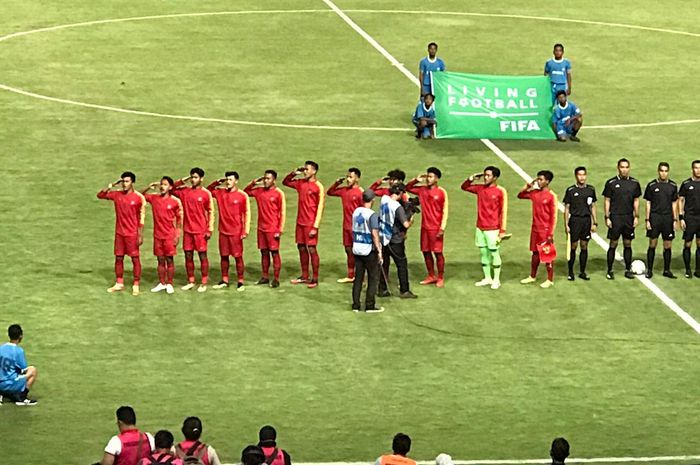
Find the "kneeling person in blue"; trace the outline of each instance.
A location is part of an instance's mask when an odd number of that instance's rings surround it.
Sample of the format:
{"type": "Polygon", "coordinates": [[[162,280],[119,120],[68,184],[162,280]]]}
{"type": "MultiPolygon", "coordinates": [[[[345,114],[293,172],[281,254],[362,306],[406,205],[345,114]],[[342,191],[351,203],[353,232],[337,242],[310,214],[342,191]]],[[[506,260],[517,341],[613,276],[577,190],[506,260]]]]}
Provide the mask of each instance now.
{"type": "Polygon", "coordinates": [[[552,127],[559,141],[564,142],[568,139],[575,142],[579,142],[581,140],[576,136],[582,125],[582,115],[581,111],[574,103],[567,100],[566,92],[564,90],[557,92],[557,104],[554,106],[552,118],[552,127]]]}
{"type": "Polygon", "coordinates": [[[436,123],[434,105],[434,96],[429,93],[424,96],[423,101],[419,102],[413,116],[412,121],[416,128],[415,137],[426,139],[435,137],[434,131],[434,127],[436,123]]]}
{"type": "Polygon", "coordinates": [[[19,345],[21,343],[23,336],[22,328],[16,324],[12,324],[8,329],[8,335],[11,342],[0,345],[0,403],[4,399],[14,400],[17,405],[24,406],[28,406],[35,405],[37,402],[27,397],[29,390],[35,382],[37,375],[36,367],[28,366],[26,361],[24,351],[19,345]]]}
{"type": "Polygon", "coordinates": [[[380,267],[382,263],[382,246],[379,236],[379,216],[372,208],[376,194],[370,189],[364,191],[362,197],[363,205],[355,209],[352,216],[352,227],[353,245],[352,249],[355,259],[355,278],[352,290],[352,309],[355,313],[360,311],[360,299],[364,277],[366,270],[368,276],[365,303],[365,313],[376,313],[384,311],[383,307],[375,308],[375,300],[379,279],[380,267]]]}

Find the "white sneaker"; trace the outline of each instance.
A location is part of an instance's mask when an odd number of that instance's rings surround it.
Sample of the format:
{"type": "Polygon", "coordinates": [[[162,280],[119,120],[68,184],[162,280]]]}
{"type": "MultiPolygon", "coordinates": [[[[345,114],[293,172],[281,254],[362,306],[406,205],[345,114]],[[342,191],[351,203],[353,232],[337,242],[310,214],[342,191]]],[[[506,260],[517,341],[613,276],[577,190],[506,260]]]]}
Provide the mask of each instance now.
{"type": "Polygon", "coordinates": [[[528,284],[533,283],[537,280],[536,279],[530,276],[528,276],[520,281],[521,284],[528,284]]]}
{"type": "Polygon", "coordinates": [[[4,396],[0,395],[0,405],[2,405],[3,401],[3,397],[4,396]]]}
{"type": "Polygon", "coordinates": [[[138,285],[133,285],[132,288],[132,295],[134,296],[138,296],[140,293],[140,286],[138,285]]]}
{"type": "Polygon", "coordinates": [[[172,294],[174,293],[174,289],[172,284],[167,284],[166,287],[166,293],[168,294],[172,294]]]}
{"type": "Polygon", "coordinates": [[[124,284],[122,283],[115,283],[112,287],[108,288],[107,291],[108,293],[112,293],[122,291],[124,290],[124,284]]]}
{"type": "Polygon", "coordinates": [[[491,285],[491,289],[493,289],[495,290],[500,288],[501,287],[501,283],[500,280],[494,280],[491,285]]]}
{"type": "Polygon", "coordinates": [[[475,286],[480,287],[491,286],[493,283],[492,279],[488,278],[485,278],[475,283],[475,286]]]}
{"type": "Polygon", "coordinates": [[[540,287],[544,289],[552,287],[554,285],[553,281],[547,280],[540,284],[540,287]]]}
{"type": "Polygon", "coordinates": [[[166,290],[167,286],[165,284],[161,283],[158,284],[158,285],[151,289],[151,292],[155,293],[160,292],[164,290],[166,290]]]}
{"type": "Polygon", "coordinates": [[[385,311],[384,307],[375,307],[377,308],[369,309],[365,310],[366,313],[380,313],[385,311]]]}
{"type": "Polygon", "coordinates": [[[181,287],[181,290],[186,291],[188,291],[194,288],[195,287],[195,283],[191,282],[181,287]]]}
{"type": "Polygon", "coordinates": [[[19,401],[14,403],[18,406],[32,406],[37,405],[38,402],[36,400],[32,400],[28,398],[25,398],[23,401],[19,401]]]}
{"type": "Polygon", "coordinates": [[[202,293],[207,291],[207,286],[205,284],[201,284],[197,289],[197,292],[202,293]]]}

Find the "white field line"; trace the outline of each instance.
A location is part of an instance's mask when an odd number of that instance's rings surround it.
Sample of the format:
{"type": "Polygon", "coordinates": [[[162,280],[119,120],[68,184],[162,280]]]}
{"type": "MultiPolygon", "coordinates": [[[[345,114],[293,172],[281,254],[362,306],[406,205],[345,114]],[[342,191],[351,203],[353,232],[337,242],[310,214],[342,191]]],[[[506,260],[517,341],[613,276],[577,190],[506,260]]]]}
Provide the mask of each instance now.
{"type": "MultiPolygon", "coordinates": [[[[568,458],[565,463],[624,463],[647,462],[676,462],[700,460],[700,455],[684,455],[680,456],[663,456],[641,457],[605,457],[583,458],[568,458]]],[[[541,459],[514,459],[492,460],[453,460],[454,465],[543,465],[551,463],[551,459],[545,458],[541,459]]],[[[294,462],[295,465],[370,465],[374,462],[368,461],[363,462],[294,462]]],[[[418,465],[435,465],[435,460],[422,460],[417,462],[418,465]]],[[[236,464],[223,464],[226,465],[238,465],[236,464]]]]}
{"type": "MultiPolygon", "coordinates": [[[[330,0],[323,0],[325,4],[329,6],[339,16],[354,30],[366,40],[415,84],[420,87],[419,80],[382,46],[330,0]]],[[[637,275],[637,279],[671,310],[693,329],[700,335],[700,324],[676,303],[657,286],[645,277],[637,275]]],[[[488,147],[492,152],[510,167],[527,182],[531,181],[533,178],[498,147],[488,139],[481,139],[482,143],[488,147]]],[[[604,250],[608,251],[608,244],[596,232],[592,235],[595,242],[604,250]]],[[[564,211],[564,204],[558,203],[559,210],[564,211]]],[[[623,259],[618,253],[616,256],[617,260],[623,259]]]]}
{"type": "Polygon", "coordinates": [[[458,116],[465,116],[486,117],[490,118],[507,117],[533,116],[537,116],[540,114],[536,112],[514,113],[496,113],[470,112],[454,111],[450,111],[448,114],[458,116]]]}

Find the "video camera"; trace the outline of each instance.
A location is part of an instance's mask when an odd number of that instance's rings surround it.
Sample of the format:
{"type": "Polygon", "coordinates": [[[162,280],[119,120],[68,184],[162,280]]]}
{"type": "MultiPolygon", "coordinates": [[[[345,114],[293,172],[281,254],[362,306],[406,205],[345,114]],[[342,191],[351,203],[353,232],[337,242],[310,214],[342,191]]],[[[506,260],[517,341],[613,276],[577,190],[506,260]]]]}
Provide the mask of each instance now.
{"type": "Polygon", "coordinates": [[[419,214],[421,211],[419,207],[420,205],[420,201],[418,197],[411,197],[407,199],[409,200],[401,201],[401,204],[405,211],[407,216],[410,218],[415,214],[419,214]]]}

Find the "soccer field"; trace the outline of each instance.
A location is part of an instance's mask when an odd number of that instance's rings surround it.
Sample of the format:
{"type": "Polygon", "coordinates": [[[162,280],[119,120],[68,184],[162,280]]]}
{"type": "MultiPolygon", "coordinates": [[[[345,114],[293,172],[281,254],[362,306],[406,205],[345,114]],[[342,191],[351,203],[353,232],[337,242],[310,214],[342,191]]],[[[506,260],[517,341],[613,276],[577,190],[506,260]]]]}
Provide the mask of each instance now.
{"type": "MultiPolygon", "coordinates": [[[[399,430],[413,437],[412,456],[426,461],[445,451],[457,459],[533,459],[546,457],[552,438],[563,435],[571,442],[573,457],[699,456],[700,335],[636,279],[605,278],[605,251],[591,242],[588,281],[567,282],[565,259],[558,258],[553,289],[518,284],[529,271],[530,203],[515,198],[525,181],[481,141],[415,141],[409,122],[418,96],[416,85],[321,0],[77,1],[69,2],[4,0],[0,19],[0,145],[5,175],[1,188],[0,331],[15,322],[23,325],[28,362],[39,367],[35,408],[0,405],[0,465],[93,463],[116,430],[113,411],[122,404],[133,405],[143,430],[169,429],[178,437],[183,418],[195,414],[204,421],[204,437],[227,463],[237,462],[244,445],[256,442],[260,425],[276,426],[280,443],[298,462],[371,461],[386,450],[399,430]],[[194,165],[206,169],[205,183],[236,169],[245,183],[272,167],[283,175],[310,158],[320,163],[319,178],[326,188],[352,165],[362,169],[364,187],[398,166],[411,177],[434,165],[443,171],[441,183],[451,198],[445,241],[446,288],[418,286],[425,273],[415,224],[407,244],[414,301],[381,300],[387,311],[378,315],[352,314],[350,287],[335,283],[345,272],[340,199],[328,197],[320,232],[321,282],[317,290],[291,286],[288,279],[298,276],[298,255],[292,238],[297,196],[287,187],[287,231],[282,240],[282,287],[254,287],[260,268],[254,234],[246,240],[247,289],[151,295],[148,289],[157,282],[150,210],[146,222],[141,296],[112,295],[114,208],[94,194],[126,169],[136,172],[138,189],[164,175],[184,177],[194,165]],[[475,198],[458,189],[465,177],[491,164],[499,166],[510,197],[509,228],[514,237],[503,244],[503,287],[497,291],[472,286],[482,275],[474,242],[475,198]]],[[[586,165],[599,196],[619,157],[626,156],[642,186],[655,177],[658,161],[668,161],[676,183],[687,178],[698,151],[700,12],[691,1],[566,2],[555,8],[551,2],[337,0],[335,4],[413,74],[428,42],[435,41],[450,71],[538,76],[555,42],[563,42],[574,72],[572,99],[586,115],[580,144],[545,141],[492,141],[529,176],[544,168],[554,171],[553,189],[561,199],[577,165],[586,165]]],[[[673,271],[681,278],[672,282],[656,274],[652,282],[693,319],[700,320],[700,279],[684,280],[680,238],[674,241],[673,271]]],[[[635,259],[644,259],[648,242],[640,225],[633,247],[635,259]]],[[[211,281],[219,278],[215,241],[211,241],[211,281]]],[[[176,285],[185,284],[182,252],[176,258],[176,285]]],[[[562,256],[566,245],[561,216],[555,240],[562,256]]]]}

